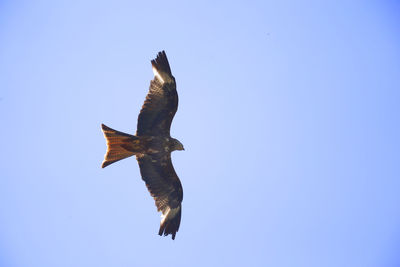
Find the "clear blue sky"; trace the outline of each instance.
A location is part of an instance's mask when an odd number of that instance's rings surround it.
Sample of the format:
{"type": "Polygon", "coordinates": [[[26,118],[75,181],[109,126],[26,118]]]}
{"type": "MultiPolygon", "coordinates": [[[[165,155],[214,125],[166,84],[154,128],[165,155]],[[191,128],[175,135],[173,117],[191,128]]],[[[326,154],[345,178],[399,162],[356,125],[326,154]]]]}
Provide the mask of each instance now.
{"type": "Polygon", "coordinates": [[[194,266],[352,267],[400,266],[400,3],[385,1],[110,1],[0,1],[0,266],[14,267],[93,266],[194,266]],[[141,179],[136,159],[129,158],[104,169],[100,168],[106,148],[100,125],[104,123],[118,130],[135,133],[138,114],[153,76],[150,61],[161,50],[166,50],[178,87],[180,105],[172,127],[172,135],[182,141],[186,150],[173,153],[173,162],[184,188],[183,214],[181,226],[175,241],[157,235],[160,217],[141,179]]]}

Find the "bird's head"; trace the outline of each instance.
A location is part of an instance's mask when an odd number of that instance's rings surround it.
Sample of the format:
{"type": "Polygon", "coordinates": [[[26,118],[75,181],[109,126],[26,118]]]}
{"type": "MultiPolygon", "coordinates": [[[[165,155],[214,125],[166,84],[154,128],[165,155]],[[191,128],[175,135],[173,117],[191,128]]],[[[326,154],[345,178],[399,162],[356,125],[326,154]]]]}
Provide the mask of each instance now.
{"type": "Polygon", "coordinates": [[[183,144],[178,140],[177,139],[173,139],[173,150],[184,150],[183,144]]]}

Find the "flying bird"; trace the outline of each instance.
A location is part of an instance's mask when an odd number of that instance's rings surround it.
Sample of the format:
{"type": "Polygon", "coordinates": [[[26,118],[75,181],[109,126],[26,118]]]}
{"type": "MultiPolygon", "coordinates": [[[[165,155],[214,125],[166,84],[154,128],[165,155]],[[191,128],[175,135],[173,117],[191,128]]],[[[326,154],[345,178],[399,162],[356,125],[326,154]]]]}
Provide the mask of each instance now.
{"type": "Polygon", "coordinates": [[[173,241],[179,229],[181,219],[183,192],[181,183],[174,169],[171,159],[171,152],[178,150],[184,150],[182,143],[170,136],[170,127],[178,106],[178,98],[175,79],[171,72],[168,60],[165,51],[158,53],[157,58],[151,61],[154,77],[150,84],[150,88],[138,117],[137,128],[136,135],[127,134],[113,129],[103,124],[101,125],[107,144],[107,150],[104,160],[102,164],[102,168],[122,159],[135,155],[139,165],[141,176],[146,185],[149,192],[154,199],[157,210],[162,212],[159,231],[159,235],[172,235],[173,241]]]}

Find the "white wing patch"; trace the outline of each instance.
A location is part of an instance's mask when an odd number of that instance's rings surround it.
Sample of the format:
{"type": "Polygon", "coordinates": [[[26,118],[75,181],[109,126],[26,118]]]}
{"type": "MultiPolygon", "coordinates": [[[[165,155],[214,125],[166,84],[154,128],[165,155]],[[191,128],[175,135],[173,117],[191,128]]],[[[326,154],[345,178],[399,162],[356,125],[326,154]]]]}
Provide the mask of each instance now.
{"type": "Polygon", "coordinates": [[[174,209],[170,209],[170,207],[166,207],[168,208],[166,209],[164,214],[164,211],[161,216],[161,226],[165,221],[165,220],[169,219],[174,218],[178,211],[179,211],[180,207],[178,207],[174,209]]]}
{"type": "Polygon", "coordinates": [[[161,83],[164,83],[164,80],[161,76],[157,69],[153,66],[152,69],[155,77],[161,81],[161,83]]]}

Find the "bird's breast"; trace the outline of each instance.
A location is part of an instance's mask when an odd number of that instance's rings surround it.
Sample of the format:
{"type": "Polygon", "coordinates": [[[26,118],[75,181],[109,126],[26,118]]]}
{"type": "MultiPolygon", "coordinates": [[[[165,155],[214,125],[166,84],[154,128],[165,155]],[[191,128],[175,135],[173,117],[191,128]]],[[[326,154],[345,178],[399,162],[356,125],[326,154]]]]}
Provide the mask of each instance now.
{"type": "Polygon", "coordinates": [[[171,138],[166,137],[148,136],[144,136],[143,135],[141,144],[142,143],[146,154],[156,154],[162,152],[170,152],[171,150],[171,146],[170,141],[171,143],[171,138]]]}

